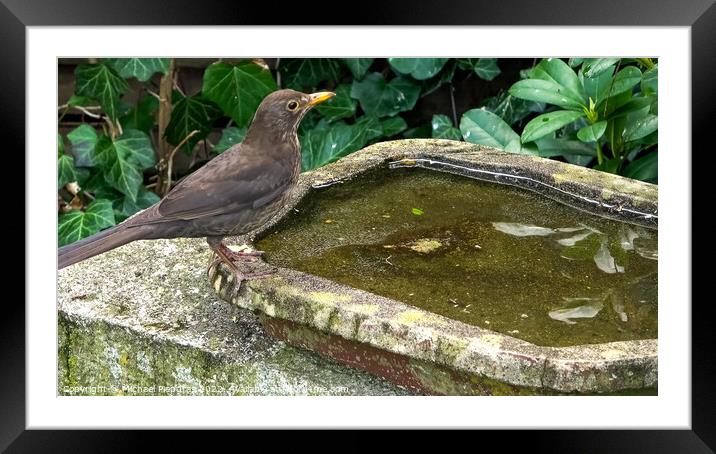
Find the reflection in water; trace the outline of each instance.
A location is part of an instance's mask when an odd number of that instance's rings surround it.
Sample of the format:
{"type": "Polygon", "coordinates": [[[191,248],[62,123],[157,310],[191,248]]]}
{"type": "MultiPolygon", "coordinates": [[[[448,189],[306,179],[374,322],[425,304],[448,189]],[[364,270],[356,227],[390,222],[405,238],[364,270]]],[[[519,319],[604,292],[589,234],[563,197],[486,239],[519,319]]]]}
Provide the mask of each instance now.
{"type": "Polygon", "coordinates": [[[442,315],[540,344],[559,346],[657,337],[657,231],[603,219],[578,211],[528,191],[422,169],[378,170],[311,194],[293,212],[256,244],[271,264],[290,267],[405,302],[442,315]]]}

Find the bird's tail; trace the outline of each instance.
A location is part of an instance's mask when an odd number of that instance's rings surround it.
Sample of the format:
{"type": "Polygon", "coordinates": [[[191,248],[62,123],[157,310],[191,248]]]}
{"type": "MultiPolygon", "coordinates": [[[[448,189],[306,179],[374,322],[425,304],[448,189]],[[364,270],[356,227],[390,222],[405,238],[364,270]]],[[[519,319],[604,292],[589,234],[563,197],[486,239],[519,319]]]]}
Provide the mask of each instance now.
{"type": "Polygon", "coordinates": [[[145,233],[142,228],[133,227],[121,224],[98,233],[94,235],[62,247],[58,248],[58,269],[60,269],[126,244],[135,240],[143,238],[145,233]]]}

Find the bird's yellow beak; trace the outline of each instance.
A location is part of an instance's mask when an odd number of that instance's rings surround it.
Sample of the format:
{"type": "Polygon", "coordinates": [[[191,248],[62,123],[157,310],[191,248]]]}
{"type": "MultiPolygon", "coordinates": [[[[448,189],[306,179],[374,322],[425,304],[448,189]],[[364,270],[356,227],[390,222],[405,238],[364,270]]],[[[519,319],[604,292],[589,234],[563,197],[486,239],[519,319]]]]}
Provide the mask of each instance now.
{"type": "Polygon", "coordinates": [[[335,96],[335,93],[331,92],[318,92],[310,95],[310,99],[306,106],[307,107],[312,107],[316,105],[326,101],[331,98],[335,96]]]}

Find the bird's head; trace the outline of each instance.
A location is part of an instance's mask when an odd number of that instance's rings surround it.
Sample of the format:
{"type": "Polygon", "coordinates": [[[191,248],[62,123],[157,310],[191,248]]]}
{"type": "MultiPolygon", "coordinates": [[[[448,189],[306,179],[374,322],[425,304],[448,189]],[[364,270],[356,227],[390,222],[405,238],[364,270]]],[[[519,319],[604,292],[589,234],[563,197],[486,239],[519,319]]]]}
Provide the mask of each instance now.
{"type": "Polygon", "coordinates": [[[251,129],[260,124],[262,130],[267,128],[272,132],[280,132],[286,134],[294,134],[302,118],[315,106],[335,96],[334,92],[319,92],[311,94],[307,94],[289,89],[283,89],[274,92],[265,97],[259,106],[252,122],[251,129]]]}

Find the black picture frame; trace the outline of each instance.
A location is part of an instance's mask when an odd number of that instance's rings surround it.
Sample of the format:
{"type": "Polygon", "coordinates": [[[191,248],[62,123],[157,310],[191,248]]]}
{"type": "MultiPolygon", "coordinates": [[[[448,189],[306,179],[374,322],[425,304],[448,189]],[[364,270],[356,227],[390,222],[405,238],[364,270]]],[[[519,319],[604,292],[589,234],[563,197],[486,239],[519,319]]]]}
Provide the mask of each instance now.
{"type": "MultiPolygon", "coordinates": [[[[545,0],[538,2],[511,0],[491,1],[447,0],[419,5],[413,1],[363,3],[348,14],[334,3],[313,2],[308,8],[298,4],[292,9],[284,2],[233,2],[176,0],[172,2],[129,0],[110,2],[106,0],[0,0],[0,61],[4,62],[0,103],[6,151],[25,149],[25,83],[26,27],[50,25],[298,25],[437,25],[666,26],[691,26],[692,84],[692,149],[711,154],[709,123],[716,117],[713,83],[716,64],[716,7],[711,0],[684,2],[672,0],[641,0],[628,2],[612,0],[545,0]]],[[[715,375],[714,332],[707,311],[709,300],[692,298],[692,430],[668,430],[616,431],[596,430],[522,431],[507,435],[498,431],[485,431],[479,435],[479,446],[505,446],[505,439],[509,436],[509,448],[556,452],[713,452],[716,447],[715,415],[716,395],[713,384],[715,375]]],[[[147,437],[166,436],[162,433],[143,433],[140,438],[123,431],[86,431],[25,430],[25,309],[16,299],[6,298],[1,317],[0,449],[10,452],[93,452],[132,451],[148,444],[147,437]]],[[[333,432],[351,450],[361,446],[368,450],[374,442],[370,434],[333,432]]],[[[308,446],[316,442],[315,436],[294,434],[287,437],[271,437],[271,445],[308,446]]],[[[706,194],[693,190],[692,207],[711,205],[706,194]]],[[[191,434],[171,432],[171,446],[181,446],[191,434]]],[[[421,442],[422,434],[414,434],[400,442],[402,449],[421,442]]],[[[692,165],[694,182],[699,169],[703,170],[702,158],[694,155],[697,165],[692,165]]],[[[224,433],[211,438],[215,442],[230,435],[224,433]]],[[[692,270],[704,272],[692,259],[692,270]]]]}

